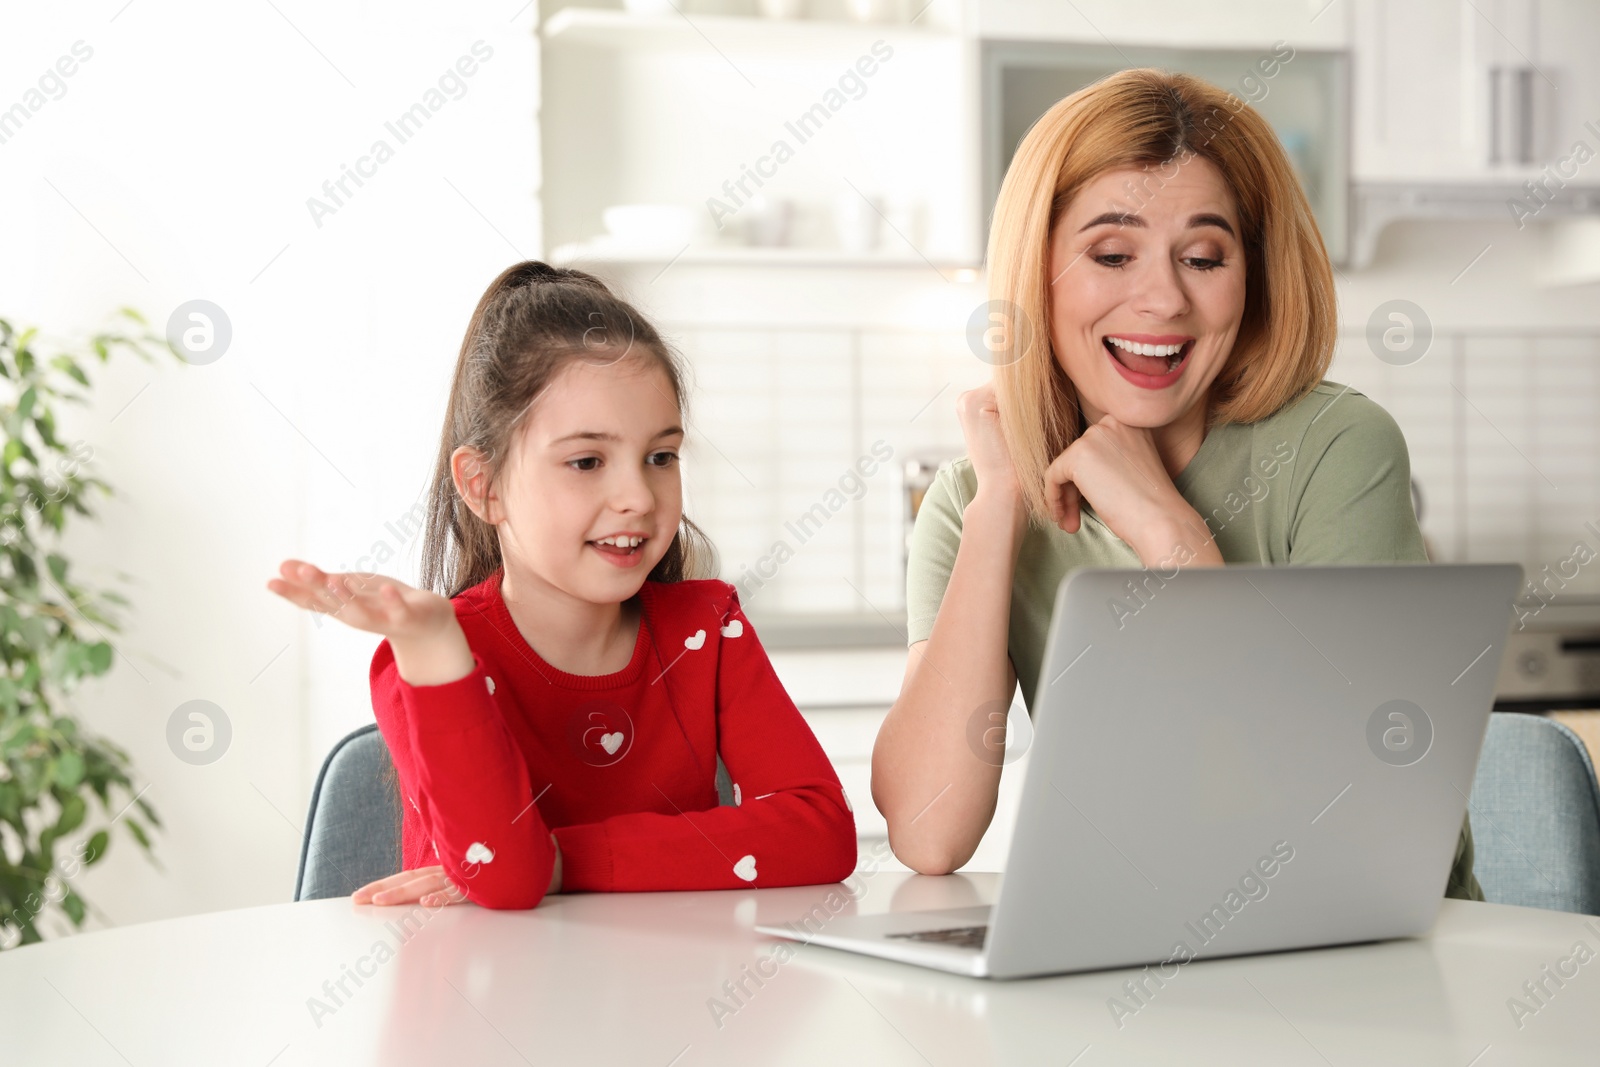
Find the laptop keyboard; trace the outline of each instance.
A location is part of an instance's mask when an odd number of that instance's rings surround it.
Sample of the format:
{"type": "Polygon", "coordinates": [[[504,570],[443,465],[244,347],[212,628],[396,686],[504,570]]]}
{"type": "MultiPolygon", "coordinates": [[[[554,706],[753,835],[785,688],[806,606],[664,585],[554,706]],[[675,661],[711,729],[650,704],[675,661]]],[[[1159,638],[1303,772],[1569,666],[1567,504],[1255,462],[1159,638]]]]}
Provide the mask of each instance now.
{"type": "Polygon", "coordinates": [[[987,932],[987,924],[942,929],[890,934],[885,936],[890,938],[947,944],[956,947],[979,950],[983,948],[987,932]]]}

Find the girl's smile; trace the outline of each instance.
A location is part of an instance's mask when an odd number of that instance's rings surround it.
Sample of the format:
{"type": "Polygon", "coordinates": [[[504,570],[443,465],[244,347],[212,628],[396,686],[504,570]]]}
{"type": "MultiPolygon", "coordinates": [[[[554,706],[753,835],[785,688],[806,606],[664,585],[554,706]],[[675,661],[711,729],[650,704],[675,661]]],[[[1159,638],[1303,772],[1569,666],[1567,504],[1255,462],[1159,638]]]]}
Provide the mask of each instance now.
{"type": "Polygon", "coordinates": [[[644,558],[643,544],[649,540],[648,534],[637,531],[614,534],[586,542],[587,546],[594,549],[608,562],[618,567],[627,568],[636,567],[644,558]]]}

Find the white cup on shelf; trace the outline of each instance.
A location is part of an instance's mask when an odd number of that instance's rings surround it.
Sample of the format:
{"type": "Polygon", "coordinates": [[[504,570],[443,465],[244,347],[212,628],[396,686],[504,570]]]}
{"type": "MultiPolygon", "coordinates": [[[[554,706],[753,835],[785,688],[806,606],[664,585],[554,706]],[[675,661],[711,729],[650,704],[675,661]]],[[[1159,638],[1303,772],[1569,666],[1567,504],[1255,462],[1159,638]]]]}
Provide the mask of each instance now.
{"type": "Polygon", "coordinates": [[[923,202],[915,197],[899,193],[891,193],[886,196],[883,208],[887,227],[896,235],[887,239],[891,246],[901,251],[921,251],[926,238],[926,214],[923,202]]]}
{"type": "Polygon", "coordinates": [[[623,248],[646,250],[677,250],[692,242],[697,235],[698,212],[682,204],[617,204],[602,210],[602,221],[609,235],[609,242],[623,248]]]}
{"type": "Polygon", "coordinates": [[[833,216],[840,248],[847,253],[865,254],[877,251],[882,243],[885,198],[874,194],[864,196],[852,189],[835,197],[833,216]]]}
{"type": "Polygon", "coordinates": [[[905,22],[909,18],[904,0],[846,0],[845,7],[849,19],[863,23],[876,23],[905,22]]]}
{"type": "Polygon", "coordinates": [[[798,19],[803,17],[806,0],[758,0],[758,8],[761,15],[769,19],[798,19]]]}
{"type": "Polygon", "coordinates": [[[782,247],[792,244],[793,230],[797,213],[797,206],[793,200],[785,197],[773,197],[762,193],[749,198],[739,212],[743,218],[745,239],[748,245],[762,247],[782,247]]]}

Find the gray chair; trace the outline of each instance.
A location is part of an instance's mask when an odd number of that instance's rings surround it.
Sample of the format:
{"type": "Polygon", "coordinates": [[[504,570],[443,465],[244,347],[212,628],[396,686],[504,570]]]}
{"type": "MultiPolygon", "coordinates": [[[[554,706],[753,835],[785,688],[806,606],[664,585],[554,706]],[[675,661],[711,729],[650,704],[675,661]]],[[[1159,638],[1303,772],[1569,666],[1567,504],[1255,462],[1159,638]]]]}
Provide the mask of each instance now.
{"type": "Polygon", "coordinates": [[[1564,725],[1538,715],[1497,712],[1492,715],[1469,802],[1475,850],[1474,871],[1488,901],[1587,914],[1600,914],[1600,790],[1588,752],[1580,738],[1564,725]]]}
{"type": "Polygon", "coordinates": [[[374,723],[361,727],[340,740],[328,754],[319,773],[309,807],[294,895],[295,901],[347,896],[362,885],[401,870],[400,815],[387,746],[374,723]]]}
{"type": "MultiPolygon", "coordinates": [[[[320,769],[309,807],[294,895],[296,901],[347,896],[362,885],[401,870],[401,817],[388,748],[375,723],[351,732],[333,747],[320,769]]],[[[719,755],[716,770],[716,784],[721,805],[732,805],[732,782],[719,755]]]]}

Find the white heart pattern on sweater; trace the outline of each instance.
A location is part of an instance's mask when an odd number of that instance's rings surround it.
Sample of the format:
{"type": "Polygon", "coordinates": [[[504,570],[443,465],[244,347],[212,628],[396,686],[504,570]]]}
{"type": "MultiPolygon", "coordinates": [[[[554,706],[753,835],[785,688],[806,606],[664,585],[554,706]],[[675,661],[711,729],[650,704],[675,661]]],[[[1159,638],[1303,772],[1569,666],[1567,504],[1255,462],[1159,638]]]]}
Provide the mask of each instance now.
{"type": "Polygon", "coordinates": [[[620,730],[609,733],[603,733],[600,738],[600,744],[608,755],[614,755],[624,740],[624,735],[620,730]]]}
{"type": "Polygon", "coordinates": [[[493,695],[495,691],[495,683],[491,676],[485,676],[486,686],[489,694],[493,695]]]}
{"type": "Polygon", "coordinates": [[[743,631],[742,621],[736,618],[720,628],[720,632],[723,637],[732,638],[737,638],[742,635],[743,631]]]}
{"type": "Polygon", "coordinates": [[[752,854],[746,854],[733,866],[733,873],[742,880],[749,882],[753,882],[757,876],[756,859],[752,854]]]}
{"type": "Polygon", "coordinates": [[[484,864],[494,861],[494,852],[481,842],[473,842],[466,851],[465,858],[470,863],[480,863],[484,864]]]}
{"type": "Polygon", "coordinates": [[[740,787],[738,783],[733,783],[733,793],[734,805],[738,806],[742,804],[742,797],[740,787]]]}
{"type": "Polygon", "coordinates": [[[707,632],[703,629],[699,629],[693,636],[685,639],[684,644],[687,649],[693,650],[697,650],[704,646],[707,632]]]}

